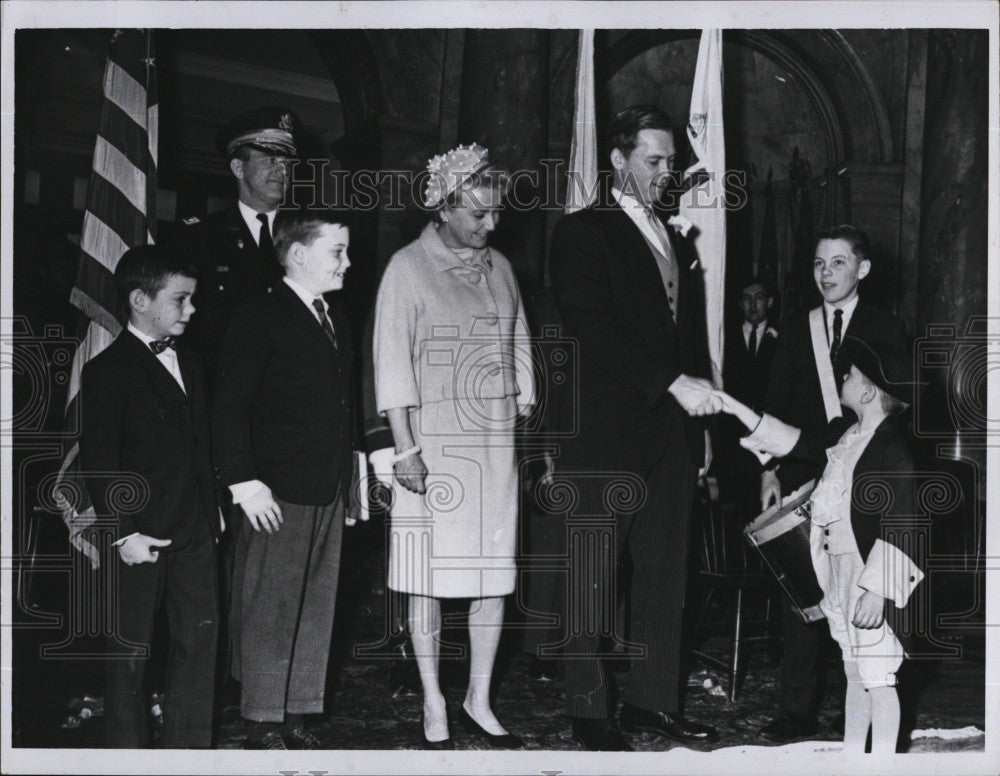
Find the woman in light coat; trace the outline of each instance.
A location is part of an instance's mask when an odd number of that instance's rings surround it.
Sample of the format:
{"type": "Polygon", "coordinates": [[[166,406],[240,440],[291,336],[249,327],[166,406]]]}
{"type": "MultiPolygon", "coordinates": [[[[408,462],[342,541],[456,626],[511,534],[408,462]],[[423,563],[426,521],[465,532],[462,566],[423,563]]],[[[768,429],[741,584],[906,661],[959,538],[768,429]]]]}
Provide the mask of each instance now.
{"type": "Polygon", "coordinates": [[[423,688],[423,743],[430,749],[452,748],[447,710],[439,682],[441,598],[469,598],[470,678],[460,717],[467,730],[497,748],[520,748],[521,740],[501,726],[490,706],[490,683],[503,620],[504,598],[514,590],[518,500],[514,432],[516,417],[529,411],[535,400],[530,342],[521,297],[508,259],[486,244],[499,219],[507,177],[489,163],[486,150],[475,145],[455,149],[430,161],[424,203],[434,215],[417,240],[398,251],[388,263],[377,297],[373,351],[377,408],[389,420],[395,445],[388,587],[409,595],[408,625],[423,688]]]}

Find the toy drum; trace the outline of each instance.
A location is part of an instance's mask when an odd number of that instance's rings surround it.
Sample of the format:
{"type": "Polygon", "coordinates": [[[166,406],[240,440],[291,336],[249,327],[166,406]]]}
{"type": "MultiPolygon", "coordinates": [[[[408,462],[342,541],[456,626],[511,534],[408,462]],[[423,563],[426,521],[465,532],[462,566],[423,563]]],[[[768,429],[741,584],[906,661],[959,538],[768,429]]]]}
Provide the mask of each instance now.
{"type": "Polygon", "coordinates": [[[778,504],[766,510],[744,529],[748,541],[756,547],[800,617],[806,622],[812,622],[825,618],[819,606],[823,596],[813,566],[810,548],[810,498],[816,482],[812,480],[778,504]]]}

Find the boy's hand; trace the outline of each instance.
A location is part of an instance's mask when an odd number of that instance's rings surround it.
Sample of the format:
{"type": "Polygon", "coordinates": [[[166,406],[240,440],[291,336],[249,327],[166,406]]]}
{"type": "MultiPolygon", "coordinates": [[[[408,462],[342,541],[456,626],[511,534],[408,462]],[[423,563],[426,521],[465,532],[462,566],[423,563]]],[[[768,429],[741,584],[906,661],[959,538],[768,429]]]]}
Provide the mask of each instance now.
{"type": "Polygon", "coordinates": [[[165,547],[171,544],[173,540],[165,539],[157,539],[148,535],[137,534],[125,540],[118,548],[119,554],[123,562],[130,566],[141,563],[157,563],[159,552],[154,548],[165,547]]]}
{"type": "Polygon", "coordinates": [[[884,619],[884,598],[870,591],[865,591],[860,598],[856,606],[852,622],[857,627],[864,629],[872,629],[880,627],[884,619]]]}
{"type": "Polygon", "coordinates": [[[774,504],[780,503],[782,498],[780,482],[777,473],[772,469],[762,471],[761,480],[761,487],[760,491],[761,505],[765,510],[774,504]]]}
{"type": "Polygon", "coordinates": [[[415,453],[398,461],[394,468],[394,474],[396,479],[403,487],[412,492],[422,494],[426,491],[425,480],[427,473],[427,469],[419,453],[415,453]]]}
{"type": "Polygon", "coordinates": [[[265,484],[256,493],[239,503],[255,531],[263,530],[269,533],[277,532],[283,520],[280,508],[274,499],[271,491],[265,484]]]}

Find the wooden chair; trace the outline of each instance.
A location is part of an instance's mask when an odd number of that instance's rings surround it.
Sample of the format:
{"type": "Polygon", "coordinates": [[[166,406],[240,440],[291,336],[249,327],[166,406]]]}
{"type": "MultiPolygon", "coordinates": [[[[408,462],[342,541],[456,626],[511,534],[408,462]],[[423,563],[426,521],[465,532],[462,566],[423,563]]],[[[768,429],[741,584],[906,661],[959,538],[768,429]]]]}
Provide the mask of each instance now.
{"type": "Polygon", "coordinates": [[[776,599],[780,591],[770,572],[764,567],[760,557],[742,535],[746,519],[732,504],[723,504],[720,500],[717,480],[712,476],[700,479],[695,510],[695,548],[700,551],[700,565],[695,578],[702,595],[695,628],[696,648],[691,651],[702,662],[728,672],[728,698],[735,702],[741,674],[746,662],[746,647],[751,644],[765,643],[773,657],[779,638],[776,629],[780,613],[776,599]],[[719,658],[698,648],[709,633],[721,631],[730,635],[730,650],[727,658],[719,658]],[[763,611],[762,616],[750,617],[755,608],[763,611]],[[714,619],[709,618],[710,612],[716,615],[714,619]]]}

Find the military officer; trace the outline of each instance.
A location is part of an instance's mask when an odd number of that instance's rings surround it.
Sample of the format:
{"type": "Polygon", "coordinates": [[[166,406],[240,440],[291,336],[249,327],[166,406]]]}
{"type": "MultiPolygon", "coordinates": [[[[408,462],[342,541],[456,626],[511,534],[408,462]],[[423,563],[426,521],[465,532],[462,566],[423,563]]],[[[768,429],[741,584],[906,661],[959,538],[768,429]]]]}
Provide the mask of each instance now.
{"type": "Polygon", "coordinates": [[[214,374],[218,351],[235,307],[246,298],[269,291],[283,274],[275,257],[272,239],[274,219],[288,192],[291,176],[291,163],[297,156],[295,140],[302,126],[294,112],[283,107],[263,107],[237,116],[216,137],[216,149],[226,158],[237,187],[238,201],[230,207],[201,219],[191,218],[184,221],[177,241],[182,254],[198,267],[198,292],[194,302],[197,311],[192,320],[189,337],[203,355],[210,376],[214,374]]]}

